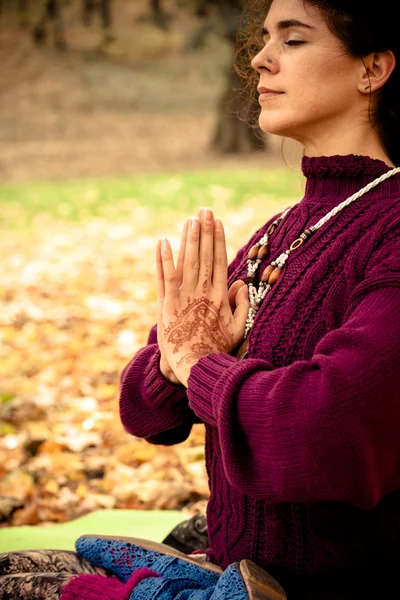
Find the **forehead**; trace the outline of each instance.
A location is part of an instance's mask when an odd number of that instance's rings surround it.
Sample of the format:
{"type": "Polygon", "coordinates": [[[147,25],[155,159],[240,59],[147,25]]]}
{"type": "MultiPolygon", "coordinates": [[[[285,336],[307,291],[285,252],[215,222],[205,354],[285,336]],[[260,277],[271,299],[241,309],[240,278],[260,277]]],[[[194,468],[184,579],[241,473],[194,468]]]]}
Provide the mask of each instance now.
{"type": "Polygon", "coordinates": [[[279,21],[295,19],[315,27],[325,25],[323,17],[319,10],[304,0],[273,0],[266,16],[264,23],[266,27],[276,25],[279,21]]]}

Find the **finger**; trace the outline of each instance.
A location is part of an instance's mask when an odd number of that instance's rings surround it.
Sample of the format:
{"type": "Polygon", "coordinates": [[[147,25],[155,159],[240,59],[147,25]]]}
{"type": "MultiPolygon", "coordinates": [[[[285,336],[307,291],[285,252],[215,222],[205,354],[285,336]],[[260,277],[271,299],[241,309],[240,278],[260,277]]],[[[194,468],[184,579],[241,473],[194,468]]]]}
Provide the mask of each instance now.
{"type": "Polygon", "coordinates": [[[236,295],[241,287],[246,284],[241,280],[236,280],[231,286],[228,291],[228,296],[229,304],[232,312],[233,314],[236,308],[236,295]]]}
{"type": "Polygon", "coordinates": [[[205,209],[202,215],[201,221],[200,254],[199,258],[200,262],[198,281],[198,285],[201,287],[203,294],[211,287],[212,282],[214,255],[214,217],[212,211],[209,209],[205,209]]]}
{"type": "Polygon", "coordinates": [[[224,230],[222,223],[218,218],[214,223],[214,253],[213,278],[212,282],[214,287],[217,287],[225,291],[227,288],[227,274],[228,264],[226,248],[226,244],[224,230]]]}
{"type": "Polygon", "coordinates": [[[193,217],[190,222],[188,229],[183,268],[183,281],[182,285],[189,290],[194,289],[198,285],[199,265],[199,255],[200,233],[200,222],[197,217],[193,217]]]}
{"type": "Polygon", "coordinates": [[[177,261],[177,271],[178,283],[179,287],[182,284],[183,278],[184,261],[188,230],[190,219],[187,219],[184,224],[183,230],[182,232],[180,248],[177,261]]]}
{"type": "Polygon", "coordinates": [[[172,249],[168,240],[164,238],[161,243],[161,256],[163,272],[164,276],[165,294],[164,298],[175,298],[178,294],[178,288],[177,273],[174,264],[172,249]]]}
{"type": "MultiPolygon", "coordinates": [[[[177,267],[178,275],[178,280],[182,286],[183,278],[184,259],[185,253],[185,245],[186,247],[188,229],[190,225],[190,218],[185,223],[183,234],[182,233],[181,247],[178,259],[177,267]]],[[[203,213],[206,207],[201,206],[198,211],[197,216],[198,219],[201,219],[203,213]]]]}
{"type": "Polygon", "coordinates": [[[235,320],[237,333],[238,337],[238,341],[243,337],[245,330],[247,317],[250,304],[248,297],[248,285],[243,285],[245,286],[241,286],[236,296],[236,309],[233,315],[235,320]]]}
{"type": "Polygon", "coordinates": [[[156,250],[156,262],[157,284],[157,290],[158,300],[162,302],[164,298],[165,294],[165,289],[164,274],[162,258],[161,253],[161,248],[162,240],[158,240],[156,250]]]}
{"type": "Polygon", "coordinates": [[[157,244],[156,253],[156,260],[157,282],[157,339],[161,354],[163,354],[162,339],[162,315],[163,305],[165,294],[165,286],[163,268],[162,264],[161,249],[161,240],[158,240],[157,244]]]}

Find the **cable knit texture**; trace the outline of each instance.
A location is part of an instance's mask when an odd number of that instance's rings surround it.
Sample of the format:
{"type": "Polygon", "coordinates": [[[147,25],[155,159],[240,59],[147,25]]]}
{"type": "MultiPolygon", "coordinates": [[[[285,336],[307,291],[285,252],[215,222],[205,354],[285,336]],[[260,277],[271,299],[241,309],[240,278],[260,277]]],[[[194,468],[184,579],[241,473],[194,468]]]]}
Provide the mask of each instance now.
{"type": "MultiPolygon", "coordinates": [[[[195,419],[206,423],[206,458],[211,495],[208,507],[208,521],[212,560],[223,567],[247,557],[270,572],[296,600],[316,588],[316,598],[346,598],[343,587],[335,594],[330,591],[341,580],[370,584],[372,575],[385,578],[400,556],[400,179],[398,174],[372,189],[325,224],[307,243],[290,256],[280,278],[258,312],[249,340],[249,355],[242,361],[222,353],[205,356],[191,370],[187,390],[165,380],[159,370],[159,355],[154,328],[147,344],[124,370],[120,400],[122,422],[129,432],[155,443],[178,443],[187,437],[195,419]]],[[[385,163],[362,155],[303,158],[302,166],[306,181],[305,193],[300,203],[290,212],[272,237],[269,261],[260,265],[259,273],[306,228],[314,224],[332,208],[390,169],[385,163]]],[[[246,277],[246,250],[263,234],[273,218],[255,234],[229,267],[229,282],[246,277]]]]}

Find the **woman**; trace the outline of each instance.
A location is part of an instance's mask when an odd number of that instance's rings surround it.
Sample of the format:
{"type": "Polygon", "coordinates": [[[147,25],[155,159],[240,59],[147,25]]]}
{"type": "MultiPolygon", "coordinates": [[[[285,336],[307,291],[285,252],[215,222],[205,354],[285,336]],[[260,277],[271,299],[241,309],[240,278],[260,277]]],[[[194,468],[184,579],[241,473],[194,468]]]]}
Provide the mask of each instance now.
{"type": "Polygon", "coordinates": [[[344,208],[289,255],[276,282],[258,306],[255,299],[259,278],[273,260],[285,252],[300,235],[354,193],[400,164],[400,107],[399,40],[389,16],[394,2],[379,4],[379,10],[357,1],[274,0],[268,4],[261,51],[251,60],[260,91],[260,126],[265,132],[295,139],[304,146],[303,171],[307,179],[304,199],[292,208],[270,236],[268,257],[263,244],[254,248],[276,217],[260,229],[230,265],[227,283],[225,245],[221,223],[208,211],[190,221],[182,241],[185,256],[174,269],[170,246],[165,240],[158,246],[158,274],[160,305],[157,346],[154,330],[147,347],[137,354],[123,374],[120,415],[127,430],[154,443],[178,443],[186,438],[195,419],[206,424],[206,450],[211,496],[208,507],[208,529],[212,560],[224,568],[240,558],[250,558],[279,580],[289,597],[309,596],[314,588],[318,597],[344,598],[347,587],[364,599],[375,573],[379,582],[400,559],[400,288],[400,177],[396,173],[344,208]],[[248,257],[255,258],[261,256],[249,297],[257,312],[248,336],[248,355],[241,361],[236,354],[246,328],[249,300],[245,284],[248,257]]]}
{"type": "MultiPolygon", "coordinates": [[[[400,168],[400,98],[399,41],[393,17],[394,1],[384,1],[372,8],[357,0],[274,0],[251,3],[252,24],[262,12],[262,47],[251,62],[258,84],[261,128],[269,133],[292,138],[304,145],[303,172],[307,180],[303,199],[261,227],[227,269],[223,224],[208,209],[186,223],[176,268],[168,240],[159,241],[157,252],[159,315],[146,347],[137,353],[122,375],[120,410],[123,424],[128,431],[155,444],[176,444],[187,438],[194,422],[203,421],[206,429],[206,456],[211,495],[208,507],[209,561],[223,568],[249,558],[279,581],[290,600],[348,600],[382,597],[398,587],[395,568],[400,558],[400,343],[400,168]]],[[[107,568],[111,563],[88,551],[88,539],[78,547],[82,555],[107,568]]],[[[79,576],[64,589],[71,591],[79,576]]]]}

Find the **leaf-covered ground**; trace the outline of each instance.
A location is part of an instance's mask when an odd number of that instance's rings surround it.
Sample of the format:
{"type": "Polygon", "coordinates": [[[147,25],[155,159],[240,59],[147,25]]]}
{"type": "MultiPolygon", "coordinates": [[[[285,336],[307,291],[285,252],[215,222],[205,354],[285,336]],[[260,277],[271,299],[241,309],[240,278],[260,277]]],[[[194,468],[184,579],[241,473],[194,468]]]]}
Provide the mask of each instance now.
{"type": "MultiPolygon", "coordinates": [[[[177,247],[183,219],[203,204],[213,206],[226,225],[230,257],[259,225],[302,192],[298,180],[276,166],[282,164],[280,139],[269,139],[269,154],[220,157],[210,150],[218,100],[223,90],[232,48],[215,34],[195,54],[183,50],[198,24],[181,8],[166,32],[137,19],[148,10],[148,0],[118,1],[115,15],[119,52],[106,57],[95,50],[100,40],[100,28],[85,29],[76,14],[68,28],[69,51],[61,55],[50,44],[37,48],[12,19],[3,26],[2,86],[0,92],[0,323],[0,526],[62,522],[102,507],[179,508],[192,511],[205,509],[208,492],[204,463],[203,428],[197,425],[187,442],[175,448],[155,448],[125,433],[118,418],[119,374],[129,359],[144,343],[155,316],[154,248],[157,237],[167,235],[177,247]],[[177,170],[175,175],[137,175],[177,170]],[[74,180],[85,177],[110,179],[74,180]]],[[[285,144],[285,161],[290,157],[290,145],[285,144]]]]}
{"type": "MultiPolygon", "coordinates": [[[[119,374],[126,363],[146,341],[149,328],[153,325],[156,309],[154,250],[157,238],[167,234],[177,251],[181,228],[188,211],[154,209],[137,200],[129,203],[129,217],[120,217],[128,202],[106,203],[107,211],[71,221],[37,208],[34,216],[30,214],[32,199],[23,197],[22,191],[14,189],[12,196],[0,196],[4,227],[0,239],[0,475],[0,526],[67,521],[99,508],[123,508],[204,510],[209,495],[204,464],[204,434],[202,425],[197,425],[186,442],[176,447],[155,447],[124,432],[118,417],[119,374]],[[29,216],[25,229],[12,226],[12,215],[22,223],[24,210],[29,216]]],[[[260,196],[252,189],[253,199],[234,207],[222,202],[233,190],[215,185],[194,193],[193,205],[208,204],[226,206],[218,212],[225,222],[230,257],[257,227],[289,200],[260,196]]],[[[79,200],[80,192],[75,188],[72,193],[79,200]]],[[[144,194],[156,192],[145,187],[144,194]]]]}

